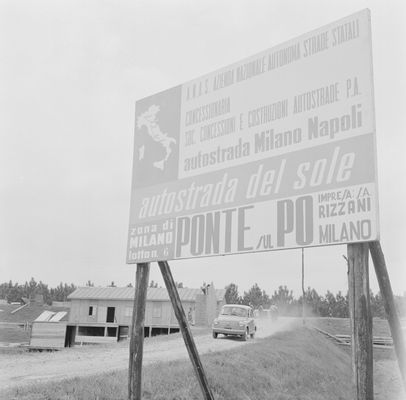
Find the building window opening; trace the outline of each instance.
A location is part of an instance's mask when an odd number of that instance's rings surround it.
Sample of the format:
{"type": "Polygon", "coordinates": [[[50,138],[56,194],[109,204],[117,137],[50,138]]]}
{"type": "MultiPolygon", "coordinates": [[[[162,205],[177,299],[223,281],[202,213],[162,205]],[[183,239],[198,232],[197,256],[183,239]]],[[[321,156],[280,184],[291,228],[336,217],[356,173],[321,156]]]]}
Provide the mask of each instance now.
{"type": "Polygon", "coordinates": [[[104,336],[104,327],[95,327],[79,326],[78,329],[78,335],[81,336],[104,336]]]}
{"type": "Polygon", "coordinates": [[[115,321],[115,307],[108,307],[107,310],[107,315],[106,322],[109,323],[114,323],[115,321]]]}
{"type": "Polygon", "coordinates": [[[165,327],[164,328],[160,327],[144,327],[144,337],[152,337],[162,335],[166,335],[174,333],[178,333],[180,330],[179,328],[175,328],[165,327]]]}
{"type": "MultiPolygon", "coordinates": [[[[129,335],[129,326],[120,326],[119,329],[119,340],[128,339],[129,335]]],[[[144,333],[144,337],[146,336],[144,333]]],[[[145,328],[144,331],[145,333],[145,328]]]]}
{"type": "Polygon", "coordinates": [[[162,314],[162,304],[159,302],[154,302],[153,305],[153,318],[161,318],[162,314]]]}
{"type": "Polygon", "coordinates": [[[107,327],[107,336],[110,337],[116,337],[117,335],[117,328],[115,327],[107,327]]]}
{"type": "Polygon", "coordinates": [[[96,311],[96,307],[94,306],[89,306],[89,308],[88,315],[91,316],[95,316],[96,311]]]}

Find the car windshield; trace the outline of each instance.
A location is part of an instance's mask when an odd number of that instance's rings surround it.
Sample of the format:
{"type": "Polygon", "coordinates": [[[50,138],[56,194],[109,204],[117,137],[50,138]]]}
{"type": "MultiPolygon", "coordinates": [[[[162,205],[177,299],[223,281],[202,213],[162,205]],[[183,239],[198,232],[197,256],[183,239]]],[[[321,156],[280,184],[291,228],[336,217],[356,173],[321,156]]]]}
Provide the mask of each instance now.
{"type": "Polygon", "coordinates": [[[221,315],[227,315],[243,317],[247,317],[248,315],[248,310],[240,307],[234,307],[226,306],[222,308],[221,315]]]}

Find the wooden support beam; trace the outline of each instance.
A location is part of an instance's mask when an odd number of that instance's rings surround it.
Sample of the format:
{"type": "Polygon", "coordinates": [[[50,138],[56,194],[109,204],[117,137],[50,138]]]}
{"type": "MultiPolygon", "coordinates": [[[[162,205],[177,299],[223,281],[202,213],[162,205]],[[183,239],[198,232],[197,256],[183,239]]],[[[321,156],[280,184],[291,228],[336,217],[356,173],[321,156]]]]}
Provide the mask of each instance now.
{"type": "Polygon", "coordinates": [[[142,363],[143,353],[144,331],[145,312],[148,284],[150,265],[149,263],[138,263],[136,271],[135,294],[133,307],[132,324],[130,346],[129,368],[128,387],[128,400],[141,400],[142,378],[142,363]]]}
{"type": "Polygon", "coordinates": [[[196,374],[205,400],[213,400],[214,398],[208,384],[207,379],[191,332],[187,320],[179,295],[178,291],[168,264],[165,260],[158,263],[174,309],[175,315],[178,321],[182,335],[196,374]]]}
{"type": "Polygon", "coordinates": [[[373,400],[373,358],[372,335],[372,319],[369,295],[370,297],[368,269],[368,243],[355,243],[347,245],[348,265],[349,302],[351,326],[352,352],[352,361],[353,375],[356,393],[355,392],[355,400],[373,400]]]}
{"type": "Polygon", "coordinates": [[[306,303],[305,305],[305,298],[306,293],[305,293],[304,274],[304,248],[301,249],[302,261],[302,317],[303,325],[307,324],[306,323],[305,310],[306,303]]]}
{"type": "Polygon", "coordinates": [[[384,304],[385,310],[390,328],[394,346],[404,386],[406,390],[406,350],[404,338],[402,332],[400,321],[396,309],[394,299],[388,272],[382,250],[379,241],[369,242],[370,250],[375,269],[376,274],[384,304]]]}

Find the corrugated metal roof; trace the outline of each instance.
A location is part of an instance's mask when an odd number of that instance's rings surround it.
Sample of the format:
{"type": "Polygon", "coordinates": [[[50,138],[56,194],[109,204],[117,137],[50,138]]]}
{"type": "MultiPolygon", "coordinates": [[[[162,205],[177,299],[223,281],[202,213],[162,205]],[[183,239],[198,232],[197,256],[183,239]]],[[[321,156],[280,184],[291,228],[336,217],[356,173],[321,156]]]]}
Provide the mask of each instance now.
{"type": "Polygon", "coordinates": [[[68,297],[69,300],[75,299],[107,299],[124,300],[128,300],[133,299],[134,295],[134,288],[128,287],[79,287],[72,293],[68,297]]]}
{"type": "MultiPolygon", "coordinates": [[[[68,296],[68,300],[77,299],[90,299],[94,300],[99,299],[122,300],[133,300],[135,291],[134,287],[80,287],[68,296]]],[[[147,293],[147,300],[154,301],[166,301],[170,299],[166,288],[153,288],[149,287],[147,293]]],[[[202,293],[201,289],[178,288],[178,291],[181,301],[195,301],[197,295],[202,293]]],[[[223,289],[216,290],[216,296],[219,301],[223,299],[226,291],[223,289]]]]}

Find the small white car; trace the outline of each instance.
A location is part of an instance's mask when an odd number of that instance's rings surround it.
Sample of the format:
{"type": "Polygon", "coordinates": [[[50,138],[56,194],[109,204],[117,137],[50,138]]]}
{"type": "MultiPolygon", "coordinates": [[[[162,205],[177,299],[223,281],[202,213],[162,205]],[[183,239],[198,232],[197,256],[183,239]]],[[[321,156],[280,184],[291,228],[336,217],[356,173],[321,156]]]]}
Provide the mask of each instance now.
{"type": "Polygon", "coordinates": [[[213,322],[212,331],[213,338],[217,338],[218,334],[222,334],[226,336],[233,335],[241,336],[242,340],[246,341],[249,337],[254,338],[257,329],[252,308],[248,306],[235,304],[228,304],[223,306],[219,315],[213,322]]]}

